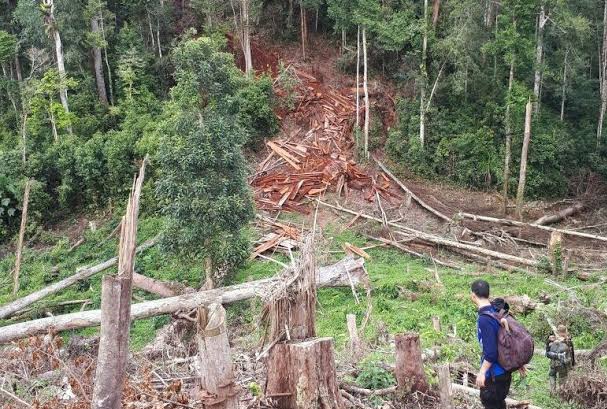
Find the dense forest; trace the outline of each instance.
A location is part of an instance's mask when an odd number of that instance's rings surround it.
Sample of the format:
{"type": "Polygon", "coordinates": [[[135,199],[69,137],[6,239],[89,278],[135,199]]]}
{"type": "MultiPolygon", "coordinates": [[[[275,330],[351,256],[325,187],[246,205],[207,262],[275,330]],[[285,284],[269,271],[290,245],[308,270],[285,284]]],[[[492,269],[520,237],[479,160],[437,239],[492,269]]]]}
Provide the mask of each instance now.
{"type": "MultiPolygon", "coordinates": [[[[318,223],[327,232],[316,244],[328,261],[341,268],[336,252],[363,258],[368,264],[376,299],[363,307],[348,273],[352,289],[318,293],[330,312],[318,321],[323,336],[346,331],[345,314],[356,313],[363,343],[394,349],[394,339],[381,343],[382,332],[421,331],[423,347],[442,345],[451,362],[472,354],[466,343],[476,339],[462,295],[475,275],[509,271],[514,278],[495,278],[499,291],[515,292],[511,305],[522,304],[523,320],[537,339],[556,331],[555,319],[578,331],[573,340],[590,352],[593,370],[605,347],[607,316],[604,298],[607,154],[607,0],[0,0],[0,287],[0,325],[10,324],[0,344],[37,333],[19,325],[45,317],[29,306],[54,290],[11,311],[11,304],[88,264],[77,290],[57,300],[64,312],[78,312],[70,302],[82,291],[87,297],[81,309],[102,307],[101,280],[90,280],[98,265],[126,243],[142,245],[150,254],[133,270],[149,291],[140,300],[196,293],[267,276],[296,262],[311,270],[305,231],[315,236],[318,223]],[[416,320],[415,310],[393,318],[412,305],[419,309],[432,330],[416,320]],[[406,283],[393,278],[413,266],[406,283]],[[438,314],[450,332],[433,322],[438,314]],[[424,275],[433,268],[430,288],[424,275]],[[137,209],[142,214],[137,237],[137,209]]],[[[557,397],[520,380],[516,392],[550,407],[604,407],[604,398],[582,394],[579,379],[557,397]]],[[[373,364],[354,370],[365,390],[390,388],[400,374],[373,364]]],[[[160,327],[186,321],[182,310],[172,306],[173,319],[131,329],[148,343],[160,327]]],[[[382,407],[378,393],[349,389],[352,407],[382,407]]],[[[241,310],[227,310],[258,336],[250,314],[259,314],[259,306],[241,310]]],[[[54,325],[57,330],[80,330],[94,325],[54,325]]],[[[599,389],[607,384],[603,369],[593,380],[599,389]]],[[[79,399],[99,391],[80,385],[79,399]]],[[[355,282],[368,271],[357,263],[355,282]]],[[[531,385],[547,381],[536,373],[531,375],[531,385]]],[[[374,349],[368,362],[379,361],[374,349]]],[[[460,382],[468,372],[458,369],[460,382]]],[[[274,328],[274,338],[286,336],[274,328]]]]}

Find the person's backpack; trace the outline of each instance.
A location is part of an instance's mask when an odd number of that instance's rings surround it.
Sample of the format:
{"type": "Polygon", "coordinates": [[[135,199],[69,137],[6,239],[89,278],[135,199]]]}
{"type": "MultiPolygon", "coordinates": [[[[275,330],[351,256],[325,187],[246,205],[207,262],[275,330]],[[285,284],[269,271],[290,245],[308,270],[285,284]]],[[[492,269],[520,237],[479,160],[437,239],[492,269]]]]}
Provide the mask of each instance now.
{"type": "Polygon", "coordinates": [[[500,328],[498,332],[498,362],[507,372],[512,372],[521,368],[530,362],[533,356],[534,350],[534,343],[531,335],[524,326],[512,317],[508,312],[502,310],[498,313],[487,311],[481,313],[487,315],[498,321],[500,328]]]}
{"type": "Polygon", "coordinates": [[[564,340],[558,340],[554,341],[550,344],[548,357],[552,359],[553,366],[558,367],[570,367],[572,363],[572,357],[571,350],[569,346],[564,340]]]}

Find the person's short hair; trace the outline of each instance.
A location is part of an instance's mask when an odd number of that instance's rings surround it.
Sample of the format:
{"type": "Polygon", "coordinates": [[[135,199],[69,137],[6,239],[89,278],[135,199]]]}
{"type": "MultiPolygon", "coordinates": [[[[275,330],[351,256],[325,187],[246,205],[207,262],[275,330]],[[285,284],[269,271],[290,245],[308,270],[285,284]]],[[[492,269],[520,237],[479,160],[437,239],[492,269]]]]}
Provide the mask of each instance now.
{"type": "Polygon", "coordinates": [[[488,299],[490,294],[490,287],[488,282],[484,280],[475,280],[471,285],[471,290],[477,297],[482,298],[488,299]]]}

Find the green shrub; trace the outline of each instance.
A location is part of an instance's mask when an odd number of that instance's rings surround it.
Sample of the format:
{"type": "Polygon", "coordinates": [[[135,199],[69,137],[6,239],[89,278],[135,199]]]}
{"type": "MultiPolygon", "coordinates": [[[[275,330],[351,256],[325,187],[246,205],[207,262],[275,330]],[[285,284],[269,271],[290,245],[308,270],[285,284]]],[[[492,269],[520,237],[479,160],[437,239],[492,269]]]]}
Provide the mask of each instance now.
{"type": "Polygon", "coordinates": [[[265,75],[258,79],[250,81],[236,93],[236,101],[239,123],[249,134],[247,146],[254,150],[262,149],[264,138],[272,137],[278,130],[278,121],[273,109],[274,97],[271,77],[265,75]]]}
{"type": "Polygon", "coordinates": [[[362,368],[356,379],[357,384],[364,388],[371,389],[382,389],[395,385],[395,379],[393,374],[373,363],[367,363],[362,366],[362,368]]]}

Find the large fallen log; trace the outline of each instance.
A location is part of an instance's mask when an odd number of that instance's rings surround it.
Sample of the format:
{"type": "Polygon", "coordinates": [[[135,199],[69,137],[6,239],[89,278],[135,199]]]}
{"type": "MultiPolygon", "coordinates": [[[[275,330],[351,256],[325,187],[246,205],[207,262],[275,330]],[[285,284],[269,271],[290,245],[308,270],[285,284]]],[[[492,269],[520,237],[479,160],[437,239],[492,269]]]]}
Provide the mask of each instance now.
{"type": "Polygon", "coordinates": [[[528,223],[507,219],[503,219],[461,212],[458,216],[477,221],[481,221],[509,226],[512,226],[534,228],[551,232],[559,232],[565,235],[577,237],[581,237],[601,241],[607,242],[607,237],[571,230],[554,228],[538,224],[528,223]]]}
{"type": "MultiPolygon", "coordinates": [[[[0,307],[0,319],[4,319],[24,309],[28,306],[44,298],[60,291],[80,281],[88,278],[115,265],[118,261],[118,257],[114,257],[104,262],[91,267],[79,268],[75,274],[62,280],[33,293],[4,305],[0,307]]],[[[147,277],[142,276],[138,274],[134,274],[135,286],[139,287],[148,285],[147,277]]],[[[155,238],[145,242],[137,248],[137,252],[143,251],[153,246],[157,243],[157,239],[155,238]]]]}
{"type": "Polygon", "coordinates": [[[536,220],[533,224],[541,225],[552,224],[560,221],[568,217],[578,213],[586,207],[583,203],[577,203],[572,206],[564,209],[555,214],[551,215],[545,215],[536,220]]]}
{"type": "MultiPolygon", "coordinates": [[[[453,392],[457,392],[462,393],[475,397],[479,397],[481,392],[477,389],[458,384],[452,382],[451,388],[453,392]]],[[[534,405],[528,404],[527,406],[525,402],[520,402],[506,397],[506,404],[509,406],[520,407],[524,407],[528,409],[542,409],[539,407],[534,405]]]]}
{"type": "MultiPolygon", "coordinates": [[[[160,315],[172,314],[182,310],[189,310],[215,302],[227,304],[252,298],[263,294],[265,289],[281,278],[277,276],[270,278],[204,291],[134,304],[131,310],[131,320],[142,319],[160,315]]],[[[48,332],[51,329],[57,331],[71,330],[97,326],[101,323],[101,310],[92,310],[51,317],[0,327],[0,344],[27,337],[48,332]]],[[[364,259],[355,259],[348,257],[333,265],[318,268],[317,287],[331,287],[359,285],[368,285],[368,279],[364,266],[364,259]]]]}
{"type": "MultiPolygon", "coordinates": [[[[463,250],[488,256],[495,258],[509,261],[532,267],[537,267],[536,261],[527,259],[520,257],[483,248],[447,239],[427,233],[422,232],[394,222],[387,222],[388,225],[402,230],[405,232],[396,231],[396,233],[410,237],[411,236],[429,242],[436,244],[463,250]]],[[[339,206],[335,206],[325,202],[318,201],[319,204],[344,212],[383,224],[385,222],[379,218],[353,211],[339,206]]]]}
{"type": "Polygon", "coordinates": [[[395,176],[394,176],[386,166],[374,157],[375,161],[382,170],[385,173],[407,193],[414,200],[421,206],[436,216],[448,222],[452,222],[453,220],[439,211],[435,209],[426,203],[414,193],[395,176]]]}

